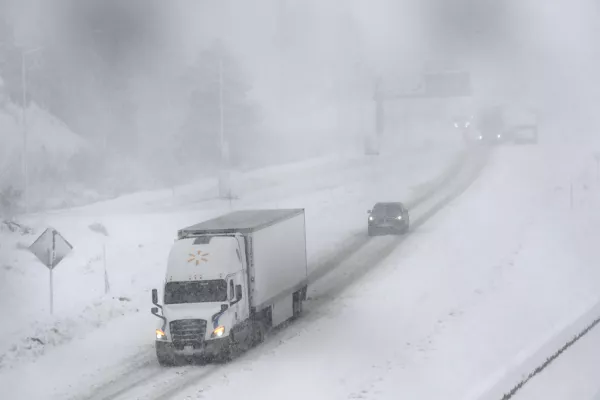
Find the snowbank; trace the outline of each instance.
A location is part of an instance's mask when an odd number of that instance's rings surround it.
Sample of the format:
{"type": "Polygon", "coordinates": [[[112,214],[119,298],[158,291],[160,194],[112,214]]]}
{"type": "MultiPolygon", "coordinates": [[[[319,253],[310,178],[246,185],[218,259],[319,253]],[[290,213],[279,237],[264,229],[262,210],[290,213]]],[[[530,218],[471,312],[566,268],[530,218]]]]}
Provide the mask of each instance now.
{"type": "MultiPolygon", "coordinates": [[[[75,134],[60,120],[32,103],[26,111],[27,127],[27,149],[32,171],[48,166],[39,162],[45,161],[64,168],[68,159],[87,145],[82,138],[75,134]]],[[[5,108],[0,110],[0,144],[0,160],[6,161],[20,158],[23,152],[24,139],[21,119],[22,115],[22,109],[13,104],[7,104],[5,108]]]]}
{"type": "MultiPolygon", "coordinates": [[[[27,163],[29,183],[29,193],[30,205],[34,208],[42,207],[48,196],[56,196],[57,191],[64,199],[65,195],[63,191],[65,183],[63,178],[69,171],[69,163],[73,157],[88,146],[82,138],[75,134],[61,121],[32,102],[25,112],[27,124],[27,131],[26,142],[22,122],[23,110],[5,99],[0,104],[0,191],[11,187],[20,191],[24,190],[23,158],[25,145],[27,148],[27,163]]],[[[23,199],[10,199],[13,203],[9,212],[13,214],[21,210],[14,209],[23,199]]]]}
{"type": "MultiPolygon", "coordinates": [[[[548,220],[553,221],[558,218],[560,222],[560,238],[556,240],[556,246],[563,248],[570,258],[554,260],[546,267],[561,263],[554,268],[566,269],[565,288],[555,296],[566,310],[556,307],[557,318],[547,331],[518,354],[501,370],[491,380],[481,400],[495,399],[514,390],[514,399],[544,398],[553,399],[590,398],[600,390],[597,378],[597,366],[589,358],[595,359],[591,349],[598,345],[598,326],[594,325],[600,317],[600,298],[598,294],[600,274],[597,268],[598,251],[597,244],[600,239],[600,211],[600,175],[588,151],[598,147],[591,145],[585,149],[574,152],[570,148],[568,153],[579,166],[579,171],[559,179],[554,189],[555,194],[559,194],[562,208],[569,210],[565,213],[548,215],[548,220]],[[573,201],[569,200],[571,187],[573,188],[573,201]],[[577,337],[578,342],[568,345],[577,337]],[[552,358],[551,364],[545,363],[552,358]],[[583,356],[586,352],[591,357],[583,356]]],[[[556,231],[558,229],[547,226],[548,230],[556,231]]]]}

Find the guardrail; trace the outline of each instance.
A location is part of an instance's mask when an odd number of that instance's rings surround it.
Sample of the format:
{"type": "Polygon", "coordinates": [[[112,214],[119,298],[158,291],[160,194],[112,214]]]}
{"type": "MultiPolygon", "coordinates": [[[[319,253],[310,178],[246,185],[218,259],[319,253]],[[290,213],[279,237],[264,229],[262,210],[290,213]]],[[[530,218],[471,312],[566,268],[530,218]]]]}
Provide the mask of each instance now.
{"type": "Polygon", "coordinates": [[[531,380],[542,372],[554,361],[566,351],[600,324],[600,302],[584,313],[565,328],[561,329],[560,332],[554,335],[548,340],[531,356],[516,367],[503,379],[489,391],[480,397],[482,400],[496,398],[500,400],[510,400],[531,380]],[[528,370],[528,373],[523,373],[524,368],[528,370]],[[548,354],[549,349],[553,349],[552,353],[548,354]]]}

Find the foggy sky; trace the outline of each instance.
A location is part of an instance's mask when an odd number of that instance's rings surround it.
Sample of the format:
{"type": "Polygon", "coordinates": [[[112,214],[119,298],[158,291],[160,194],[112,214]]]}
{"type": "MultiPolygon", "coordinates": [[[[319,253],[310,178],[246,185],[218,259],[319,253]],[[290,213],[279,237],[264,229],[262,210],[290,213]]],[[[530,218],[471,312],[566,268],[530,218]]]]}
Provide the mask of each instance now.
{"type": "MultiPolygon", "coordinates": [[[[321,141],[326,133],[336,142],[339,130],[354,130],[360,119],[368,119],[372,112],[371,92],[375,76],[382,75],[389,86],[416,82],[423,65],[435,68],[460,67],[472,71],[477,100],[524,98],[548,109],[583,113],[598,95],[594,86],[597,61],[597,7],[592,0],[570,1],[516,0],[266,0],[256,2],[179,0],[171,2],[154,1],[131,2],[118,13],[97,18],[98,30],[110,31],[120,39],[118,50],[102,56],[114,61],[114,75],[122,74],[125,67],[135,65],[131,86],[138,111],[137,119],[146,134],[160,137],[177,124],[177,116],[185,100],[172,87],[172,78],[192,63],[199,51],[217,37],[224,39],[237,54],[253,87],[252,95],[264,111],[266,128],[292,139],[299,135],[321,141]],[[155,99],[156,93],[165,93],[165,98],[155,99]],[[162,122],[152,119],[161,114],[162,122]],[[162,127],[150,133],[155,125],[162,127]],[[359,117],[352,110],[360,109],[359,117]]],[[[66,40],[61,21],[82,19],[83,7],[73,8],[73,1],[4,0],[18,28],[19,40],[34,45],[39,36],[56,35],[57,40],[66,40]]]]}

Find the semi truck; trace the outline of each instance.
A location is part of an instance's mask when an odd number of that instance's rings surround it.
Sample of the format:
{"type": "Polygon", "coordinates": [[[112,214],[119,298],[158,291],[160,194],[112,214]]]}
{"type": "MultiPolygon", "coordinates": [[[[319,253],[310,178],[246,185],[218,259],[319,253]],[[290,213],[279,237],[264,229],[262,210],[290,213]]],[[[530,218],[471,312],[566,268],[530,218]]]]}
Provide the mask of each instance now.
{"type": "Polygon", "coordinates": [[[162,292],[162,305],[158,300],[158,289],[152,289],[152,314],[160,319],[156,334],[155,347],[159,365],[175,365],[190,358],[229,361],[234,355],[263,341],[268,331],[301,314],[307,295],[308,272],[306,250],[305,209],[237,210],[236,211],[180,230],[168,256],[167,269],[162,292]]]}
{"type": "Polygon", "coordinates": [[[485,108],[480,111],[477,120],[477,128],[479,132],[478,140],[482,142],[491,143],[503,143],[512,142],[516,144],[530,143],[535,144],[538,140],[538,121],[537,112],[533,109],[526,106],[508,104],[485,108]]]}
{"type": "Polygon", "coordinates": [[[504,111],[504,122],[507,131],[507,135],[517,144],[523,144],[527,143],[534,144],[538,142],[538,116],[536,111],[530,107],[522,106],[507,106],[504,111]]]}

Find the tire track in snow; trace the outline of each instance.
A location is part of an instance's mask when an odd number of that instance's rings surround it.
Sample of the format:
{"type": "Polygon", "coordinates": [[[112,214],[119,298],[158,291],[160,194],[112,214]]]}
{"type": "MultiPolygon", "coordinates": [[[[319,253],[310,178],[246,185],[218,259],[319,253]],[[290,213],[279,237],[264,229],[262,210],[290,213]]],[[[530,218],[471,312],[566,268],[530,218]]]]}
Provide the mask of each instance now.
{"type": "MultiPolygon", "coordinates": [[[[341,248],[339,246],[335,253],[321,262],[318,262],[317,265],[309,275],[308,280],[309,284],[316,282],[336,268],[361,250],[372,238],[365,235],[365,229],[354,232],[341,248]]],[[[426,184],[428,188],[422,192],[419,196],[406,202],[406,206],[411,211],[432,198],[436,193],[452,183],[452,182],[471,159],[481,153],[473,153],[461,154],[442,175],[426,184]]],[[[410,222],[413,228],[419,220],[410,222]]]]}
{"type": "Polygon", "coordinates": [[[164,372],[164,371],[155,364],[155,360],[152,354],[142,353],[130,358],[126,359],[124,364],[127,366],[127,370],[122,373],[116,378],[111,379],[99,385],[91,386],[93,394],[69,396],[68,399],[75,400],[92,398],[99,400],[111,400],[116,398],[132,389],[145,383],[164,372]]]}
{"type": "MultiPolygon", "coordinates": [[[[309,276],[309,285],[313,285],[336,272],[334,281],[329,288],[325,283],[326,289],[318,291],[327,295],[316,296],[309,302],[300,321],[310,322],[321,317],[320,310],[333,300],[349,286],[373,270],[375,266],[391,254],[408,236],[375,238],[367,236],[362,230],[353,234],[343,247],[337,248],[333,256],[320,263],[309,276]],[[357,257],[356,262],[348,262],[352,257],[357,257]]],[[[80,396],[75,399],[98,400],[118,400],[125,399],[168,400],[183,390],[199,383],[204,379],[221,370],[222,365],[210,365],[197,368],[175,369],[171,370],[158,367],[149,355],[148,360],[139,365],[137,369],[129,371],[86,396],[80,396]],[[153,382],[159,375],[161,379],[153,382]]],[[[490,149],[472,149],[464,156],[459,158],[439,177],[433,180],[418,197],[406,203],[410,209],[418,210],[418,216],[411,221],[411,232],[419,228],[447,205],[466,191],[477,178],[489,158],[490,149]]],[[[236,359],[237,362],[247,361],[256,355],[265,344],[269,345],[268,341],[264,344],[248,351],[236,359]]],[[[269,337],[277,337],[291,322],[274,331],[269,337]]]]}
{"type": "MultiPolygon", "coordinates": [[[[338,275],[330,287],[325,290],[322,288],[318,291],[327,295],[314,298],[317,300],[327,300],[335,298],[350,285],[366,275],[393,252],[405,240],[410,236],[401,236],[399,237],[393,237],[391,241],[385,240],[373,241],[374,245],[363,258],[354,263],[350,263],[353,268],[345,268],[347,272],[342,279],[338,275]]],[[[476,180],[487,161],[488,153],[484,151],[473,154],[471,161],[474,165],[465,165],[462,171],[466,176],[454,177],[459,180],[457,187],[439,198],[434,197],[416,206],[420,209],[425,208],[419,216],[411,221],[411,233],[427,222],[436,214],[446,206],[466,191],[476,180]]],[[[343,261],[345,261],[350,257],[345,257],[343,261]]],[[[367,239],[365,246],[369,241],[367,239]]]]}

